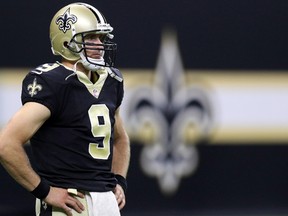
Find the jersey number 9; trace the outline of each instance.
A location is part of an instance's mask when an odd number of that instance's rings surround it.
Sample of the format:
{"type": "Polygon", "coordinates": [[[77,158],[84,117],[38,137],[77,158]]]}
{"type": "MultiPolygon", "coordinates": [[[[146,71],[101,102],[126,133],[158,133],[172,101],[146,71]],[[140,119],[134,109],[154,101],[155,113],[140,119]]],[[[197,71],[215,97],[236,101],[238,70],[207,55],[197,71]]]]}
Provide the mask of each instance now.
{"type": "Polygon", "coordinates": [[[88,113],[91,125],[91,131],[94,137],[97,138],[102,138],[104,142],[100,143],[89,143],[89,152],[92,157],[96,159],[108,159],[108,158],[110,154],[110,149],[111,127],[111,123],[109,114],[109,110],[105,104],[99,104],[95,105],[92,105],[88,111],[88,113]]]}

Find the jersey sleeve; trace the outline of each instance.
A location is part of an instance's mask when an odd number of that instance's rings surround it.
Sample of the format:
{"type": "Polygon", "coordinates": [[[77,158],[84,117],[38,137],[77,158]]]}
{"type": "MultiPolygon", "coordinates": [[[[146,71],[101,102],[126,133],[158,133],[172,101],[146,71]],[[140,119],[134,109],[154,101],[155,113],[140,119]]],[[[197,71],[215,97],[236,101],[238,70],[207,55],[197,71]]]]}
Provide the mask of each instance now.
{"type": "Polygon", "coordinates": [[[115,78],[118,82],[118,94],[117,99],[118,97],[117,104],[117,109],[120,106],[123,100],[124,94],[124,86],[123,82],[124,84],[123,76],[119,69],[115,68],[111,68],[111,72],[112,71],[114,75],[113,78],[115,78]]]}
{"type": "Polygon", "coordinates": [[[53,90],[52,86],[51,86],[46,82],[45,77],[41,74],[30,72],[24,79],[22,83],[22,85],[21,100],[23,105],[28,102],[36,102],[41,104],[47,107],[50,111],[52,115],[56,112],[57,103],[56,96],[55,92],[53,90]]]}
{"type": "Polygon", "coordinates": [[[119,82],[118,94],[117,107],[118,108],[122,103],[124,95],[124,90],[123,81],[121,82],[119,82]]]}

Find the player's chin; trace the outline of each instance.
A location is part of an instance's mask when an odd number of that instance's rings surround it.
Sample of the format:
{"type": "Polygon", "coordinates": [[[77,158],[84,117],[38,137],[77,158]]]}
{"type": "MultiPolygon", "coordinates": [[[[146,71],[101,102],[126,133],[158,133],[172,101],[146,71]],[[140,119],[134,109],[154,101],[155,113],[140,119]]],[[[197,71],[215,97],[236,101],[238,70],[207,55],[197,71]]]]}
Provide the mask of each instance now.
{"type": "Polygon", "coordinates": [[[88,55],[90,58],[97,59],[101,59],[102,57],[102,55],[97,53],[88,55]]]}

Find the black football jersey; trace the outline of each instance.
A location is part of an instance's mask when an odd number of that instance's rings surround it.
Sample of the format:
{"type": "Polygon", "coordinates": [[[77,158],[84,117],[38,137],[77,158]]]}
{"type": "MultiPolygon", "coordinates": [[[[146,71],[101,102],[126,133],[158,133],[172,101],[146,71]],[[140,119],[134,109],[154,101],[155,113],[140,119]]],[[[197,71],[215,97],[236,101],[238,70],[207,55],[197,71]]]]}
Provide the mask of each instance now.
{"type": "Polygon", "coordinates": [[[123,84],[121,74],[117,69],[111,68],[107,68],[99,71],[99,77],[96,83],[91,82],[85,74],[81,72],[75,72],[58,63],[45,64],[38,67],[30,72],[23,81],[21,98],[23,104],[30,102],[35,102],[45,105],[51,112],[51,116],[35,134],[30,140],[32,152],[36,162],[36,168],[40,176],[47,180],[51,185],[64,188],[74,188],[86,191],[96,191],[100,192],[112,190],[115,186],[116,182],[114,175],[111,170],[113,151],[113,131],[115,119],[114,117],[116,109],[120,106],[123,96],[123,84]]]}

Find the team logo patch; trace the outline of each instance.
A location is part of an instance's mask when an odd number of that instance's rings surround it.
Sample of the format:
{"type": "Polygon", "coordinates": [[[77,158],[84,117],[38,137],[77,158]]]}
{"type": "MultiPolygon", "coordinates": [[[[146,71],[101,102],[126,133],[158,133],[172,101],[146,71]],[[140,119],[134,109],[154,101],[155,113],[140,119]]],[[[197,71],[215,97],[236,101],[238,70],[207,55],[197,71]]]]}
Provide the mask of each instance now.
{"type": "Polygon", "coordinates": [[[44,210],[46,210],[48,206],[46,202],[42,201],[41,204],[44,210]]]}
{"type": "Polygon", "coordinates": [[[42,86],[39,84],[37,84],[37,80],[38,79],[34,78],[33,83],[28,85],[27,87],[27,91],[28,90],[31,97],[34,97],[32,96],[37,95],[38,92],[42,90],[42,86]]]}
{"type": "Polygon", "coordinates": [[[96,98],[100,97],[99,96],[99,91],[98,93],[97,89],[93,89],[93,92],[92,90],[93,94],[92,92],[93,96],[96,98]]]}
{"type": "Polygon", "coordinates": [[[67,30],[71,29],[71,23],[75,24],[77,21],[77,17],[75,15],[71,14],[70,13],[70,8],[68,8],[63,15],[59,16],[56,20],[56,24],[58,25],[60,30],[62,30],[65,34],[67,30]]]}

